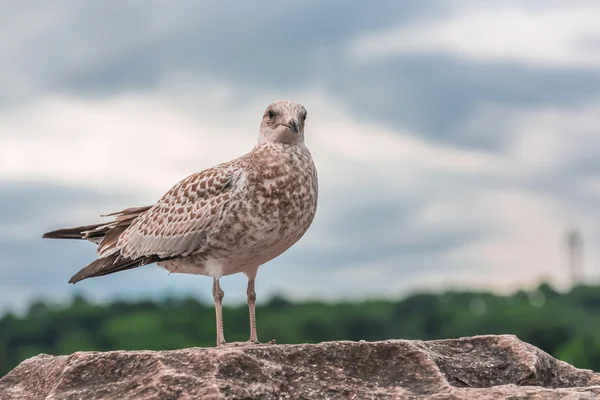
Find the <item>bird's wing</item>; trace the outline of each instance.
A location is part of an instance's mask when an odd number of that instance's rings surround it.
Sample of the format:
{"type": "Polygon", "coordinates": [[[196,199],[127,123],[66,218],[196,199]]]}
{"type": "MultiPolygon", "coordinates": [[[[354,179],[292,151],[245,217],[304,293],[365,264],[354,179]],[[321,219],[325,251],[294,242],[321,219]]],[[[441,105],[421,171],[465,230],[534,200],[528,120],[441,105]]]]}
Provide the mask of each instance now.
{"type": "Polygon", "coordinates": [[[221,165],[192,175],[180,182],[164,195],[160,201],[134,221],[131,225],[120,237],[116,246],[120,252],[121,257],[132,259],[143,257],[157,256],[161,258],[169,258],[186,256],[192,253],[201,246],[212,225],[219,220],[232,198],[242,173],[241,169],[231,165],[221,165]]]}

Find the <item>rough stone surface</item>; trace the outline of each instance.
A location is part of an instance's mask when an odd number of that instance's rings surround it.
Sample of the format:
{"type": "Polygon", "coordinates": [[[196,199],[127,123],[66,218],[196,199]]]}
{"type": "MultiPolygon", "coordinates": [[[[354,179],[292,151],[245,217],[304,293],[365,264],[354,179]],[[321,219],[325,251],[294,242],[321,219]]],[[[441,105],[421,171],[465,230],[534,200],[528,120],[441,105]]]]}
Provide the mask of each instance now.
{"type": "Polygon", "coordinates": [[[512,336],[502,335],[431,341],[390,340],[379,342],[336,342],[296,345],[266,345],[218,348],[194,348],[170,351],[139,351],[79,352],[69,356],[40,355],[26,360],[0,380],[0,400],[69,399],[198,399],[203,398],[252,399],[298,398],[303,399],[507,399],[600,399],[600,374],[575,368],[512,336]]]}

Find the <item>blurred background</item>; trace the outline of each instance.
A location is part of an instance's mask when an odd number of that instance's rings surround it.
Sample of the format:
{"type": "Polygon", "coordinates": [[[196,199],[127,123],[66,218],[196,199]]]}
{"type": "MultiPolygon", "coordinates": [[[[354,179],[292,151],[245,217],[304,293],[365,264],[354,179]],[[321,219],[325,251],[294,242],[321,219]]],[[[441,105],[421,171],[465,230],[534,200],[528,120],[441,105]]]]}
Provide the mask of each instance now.
{"type": "MultiPolygon", "coordinates": [[[[53,229],[101,221],[100,215],[132,206],[150,205],[182,177],[248,152],[256,142],[261,115],[270,102],[284,98],[302,103],[308,110],[306,137],[320,174],[320,204],[313,226],[294,248],[261,268],[257,281],[259,339],[287,343],[342,339],[439,338],[510,332],[579,367],[600,369],[600,218],[600,5],[599,1],[525,0],[461,0],[344,2],[340,1],[167,1],[39,2],[27,0],[0,4],[0,342],[0,376],[24,358],[41,353],[61,354],[90,349],[167,348],[215,344],[210,278],[171,274],[153,265],[68,286],[69,277],[96,257],[90,243],[41,240],[42,233],[53,229]]],[[[223,278],[226,339],[247,340],[248,328],[244,275],[223,278]]]]}

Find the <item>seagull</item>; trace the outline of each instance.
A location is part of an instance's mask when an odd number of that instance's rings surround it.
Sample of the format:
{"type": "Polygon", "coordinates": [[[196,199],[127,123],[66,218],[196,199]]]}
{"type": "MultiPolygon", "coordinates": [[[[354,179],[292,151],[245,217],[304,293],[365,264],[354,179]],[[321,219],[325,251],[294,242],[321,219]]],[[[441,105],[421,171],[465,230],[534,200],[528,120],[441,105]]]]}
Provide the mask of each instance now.
{"type": "Polygon", "coordinates": [[[193,174],[176,184],[153,206],[130,208],[104,216],[113,217],[110,222],[57,230],[44,234],[43,238],[64,239],[83,239],[97,244],[98,258],[75,274],[68,283],[74,283],[88,278],[106,275],[154,263],[170,272],[203,275],[213,278],[212,291],[216,314],[217,346],[226,345],[223,329],[222,304],[224,293],[218,281],[224,276],[243,272],[248,277],[247,294],[250,322],[250,336],[248,343],[259,343],[256,330],[255,301],[255,279],[260,266],[282,254],[303,236],[313,221],[317,209],[318,189],[317,171],[310,152],[305,144],[304,131],[307,113],[303,105],[281,99],[269,105],[263,115],[257,144],[251,151],[237,158],[193,174]]]}

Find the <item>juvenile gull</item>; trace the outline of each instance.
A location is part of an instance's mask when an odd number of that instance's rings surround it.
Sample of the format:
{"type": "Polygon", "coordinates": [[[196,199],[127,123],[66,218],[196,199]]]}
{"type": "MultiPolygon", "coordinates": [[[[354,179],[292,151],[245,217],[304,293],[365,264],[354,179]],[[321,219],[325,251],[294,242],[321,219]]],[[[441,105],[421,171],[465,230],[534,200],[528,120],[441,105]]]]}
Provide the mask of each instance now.
{"type": "Polygon", "coordinates": [[[304,129],[307,113],[302,104],[286,101],[277,101],[267,107],[262,119],[258,141],[252,151],[240,157],[189,176],[174,186],[155,205],[128,209],[107,215],[114,217],[111,222],[58,230],[44,234],[43,238],[82,239],[98,244],[98,259],[76,273],[68,282],[75,283],[87,278],[105,275],[156,262],[170,272],[206,275],[213,278],[213,295],[216,313],[217,346],[225,344],[222,315],[222,301],[224,294],[219,284],[220,277],[242,272],[248,277],[247,296],[250,319],[250,342],[257,343],[255,308],[255,280],[259,266],[280,255],[300,239],[311,224],[316,213],[318,192],[317,173],[310,153],[304,142],[304,129]]]}

